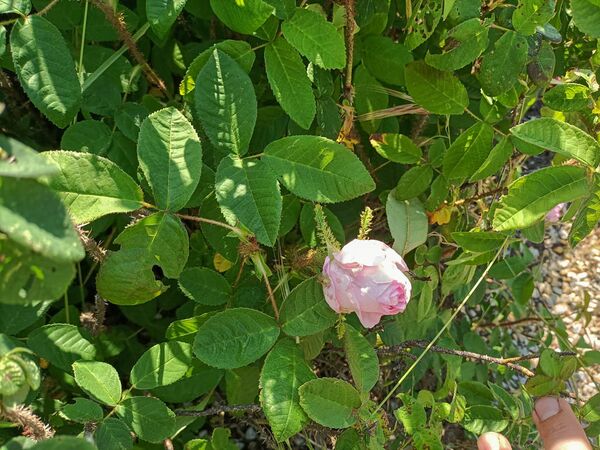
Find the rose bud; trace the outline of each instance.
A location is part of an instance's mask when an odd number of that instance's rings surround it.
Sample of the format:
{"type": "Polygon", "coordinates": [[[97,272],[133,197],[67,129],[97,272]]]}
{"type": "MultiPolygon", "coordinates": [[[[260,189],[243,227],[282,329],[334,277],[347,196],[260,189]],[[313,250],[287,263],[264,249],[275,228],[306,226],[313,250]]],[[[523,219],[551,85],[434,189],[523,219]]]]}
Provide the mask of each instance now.
{"type": "Polygon", "coordinates": [[[346,313],[355,312],[364,327],[371,328],[378,324],[383,315],[394,315],[404,311],[411,295],[411,283],[404,273],[408,271],[408,267],[400,255],[384,243],[376,240],[354,240],[332,255],[326,258],[323,268],[323,273],[326,279],[324,286],[324,294],[327,302],[332,309],[338,313],[346,313]]]}

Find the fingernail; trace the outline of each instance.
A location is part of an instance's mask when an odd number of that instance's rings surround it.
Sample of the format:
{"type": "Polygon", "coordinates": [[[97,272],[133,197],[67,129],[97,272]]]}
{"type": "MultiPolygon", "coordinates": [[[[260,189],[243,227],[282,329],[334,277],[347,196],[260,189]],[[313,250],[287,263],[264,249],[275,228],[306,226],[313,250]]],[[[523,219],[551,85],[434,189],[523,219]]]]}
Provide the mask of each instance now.
{"type": "Polygon", "coordinates": [[[544,397],[537,400],[535,404],[535,411],[540,421],[544,421],[554,416],[560,412],[560,407],[558,399],[554,397],[544,397]]]}
{"type": "Polygon", "coordinates": [[[500,450],[500,446],[501,444],[499,439],[497,435],[493,434],[489,434],[486,439],[486,443],[488,444],[488,450],[500,450]]]}

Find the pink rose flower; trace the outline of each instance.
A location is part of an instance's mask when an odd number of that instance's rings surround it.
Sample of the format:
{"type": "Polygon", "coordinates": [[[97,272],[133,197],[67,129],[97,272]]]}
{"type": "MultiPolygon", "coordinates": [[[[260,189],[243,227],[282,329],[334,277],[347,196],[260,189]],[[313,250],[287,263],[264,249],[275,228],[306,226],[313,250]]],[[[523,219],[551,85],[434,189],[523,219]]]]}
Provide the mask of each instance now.
{"type": "Polygon", "coordinates": [[[324,294],[327,302],[332,309],[339,313],[346,313],[355,312],[364,327],[371,328],[378,324],[383,315],[393,315],[403,312],[411,296],[411,283],[403,272],[408,271],[408,267],[400,255],[384,243],[376,240],[353,240],[332,256],[326,258],[323,269],[326,280],[324,287],[324,294]]]}
{"type": "Polygon", "coordinates": [[[564,212],[565,207],[565,203],[560,203],[553,208],[547,213],[546,217],[546,221],[550,222],[551,223],[555,223],[559,221],[562,216],[564,212]]]}

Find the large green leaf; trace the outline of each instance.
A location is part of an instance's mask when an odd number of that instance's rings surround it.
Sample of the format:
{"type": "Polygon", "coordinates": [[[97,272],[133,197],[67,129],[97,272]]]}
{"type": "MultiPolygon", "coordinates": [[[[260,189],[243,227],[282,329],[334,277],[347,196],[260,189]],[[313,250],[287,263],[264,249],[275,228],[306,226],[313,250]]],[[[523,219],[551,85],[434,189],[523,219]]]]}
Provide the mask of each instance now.
{"type": "Polygon", "coordinates": [[[406,171],[400,178],[396,187],[392,193],[396,198],[398,200],[408,200],[417,197],[429,188],[433,175],[433,168],[429,165],[422,165],[413,167],[406,171]]]}
{"type": "Polygon", "coordinates": [[[409,50],[401,43],[397,43],[388,37],[375,35],[373,36],[368,36],[363,43],[362,52],[363,63],[371,74],[383,82],[395,85],[404,85],[405,81],[404,71],[405,65],[413,60],[413,57],[409,50]]]}
{"type": "Polygon", "coordinates": [[[122,401],[115,409],[118,416],[137,434],[140,439],[153,443],[158,443],[174,434],[176,430],[175,414],[161,401],[155,398],[149,397],[131,397],[122,401]]]}
{"type": "Polygon", "coordinates": [[[114,367],[107,363],[94,361],[83,361],[74,362],[72,366],[76,383],[87,395],[100,402],[110,406],[114,406],[120,401],[122,388],[118,373],[114,367]]]}
{"type": "Polygon", "coordinates": [[[423,61],[415,61],[408,64],[405,69],[406,86],[410,94],[415,102],[432,113],[437,114],[463,114],[468,105],[468,95],[466,89],[458,79],[449,72],[443,72],[428,65],[423,61]]]}
{"type": "Polygon", "coordinates": [[[576,245],[584,239],[590,232],[594,230],[597,225],[600,221],[600,175],[595,174],[591,192],[580,207],[571,228],[569,236],[569,241],[572,246],[576,245]]]}
{"type": "Polygon", "coordinates": [[[280,331],[274,319],[267,315],[256,310],[245,308],[232,308],[216,314],[207,320],[201,327],[195,339],[193,349],[196,356],[203,362],[214,367],[228,369],[245,366],[255,361],[265,354],[276,341],[280,331]]]}
{"type": "Polygon", "coordinates": [[[349,325],[346,324],[344,338],[344,350],[356,388],[362,393],[368,393],[376,384],[379,378],[379,361],[372,344],[358,331],[349,325]]]}
{"type": "Polygon", "coordinates": [[[89,119],[77,122],[69,126],[65,131],[61,139],[60,148],[63,150],[92,153],[98,155],[104,156],[110,147],[113,134],[113,132],[109,126],[103,122],[89,119]]]}
{"type": "Polygon", "coordinates": [[[100,405],[93,401],[85,398],[79,398],[75,397],[73,403],[67,404],[63,406],[60,412],[60,415],[70,421],[79,423],[98,422],[102,420],[104,416],[103,410],[100,405]]]}
{"type": "Polygon", "coordinates": [[[544,93],[543,100],[544,105],[554,110],[568,112],[577,111],[587,107],[590,102],[590,97],[591,93],[589,87],[576,83],[563,83],[555,86],[544,93]]]}
{"type": "Polygon", "coordinates": [[[344,201],[357,197],[373,190],[375,185],[370,175],[357,157],[342,145],[328,139],[316,136],[290,136],[273,142],[265,148],[263,159],[280,178],[287,189],[299,197],[319,202],[331,203],[344,201]]]}
{"type": "Polygon", "coordinates": [[[47,176],[54,175],[60,171],[55,165],[50,163],[43,159],[41,155],[26,145],[16,140],[6,136],[0,135],[0,176],[8,177],[29,178],[36,178],[42,176],[47,176]]]}
{"type": "Polygon", "coordinates": [[[0,178],[0,230],[17,243],[38,253],[59,262],[68,262],[81,260],[85,254],[82,246],[65,207],[60,200],[58,195],[47,187],[33,180],[28,179],[0,178]]]}
{"type": "Polygon", "coordinates": [[[482,61],[478,78],[484,91],[491,96],[497,96],[506,92],[516,83],[519,75],[523,69],[528,57],[528,45],[525,37],[513,31],[508,31],[495,42],[493,49],[484,54],[482,61]]]}
{"type": "Polygon", "coordinates": [[[412,10],[410,21],[410,31],[406,33],[406,37],[404,43],[410,50],[414,50],[427,40],[433,34],[442,18],[443,9],[446,3],[441,0],[430,0],[422,4],[412,10]]]}
{"type": "Polygon", "coordinates": [[[135,181],[115,164],[109,160],[93,154],[58,151],[42,153],[45,158],[60,167],[60,175],[48,178],[48,184],[51,188],[59,193],[75,223],[86,223],[108,214],[131,211],[142,207],[143,193],[135,181]]]}
{"type": "Polygon", "coordinates": [[[103,420],[95,431],[94,436],[98,450],[130,450],[133,446],[133,439],[130,431],[126,424],[121,420],[113,417],[110,417],[103,420]]]}
{"type": "Polygon", "coordinates": [[[78,112],[81,100],[81,89],[71,53],[60,32],[53,24],[43,17],[34,15],[18,20],[11,32],[10,39],[13,63],[21,85],[34,105],[58,127],[63,128],[69,124],[78,112]]]}
{"type": "Polygon", "coordinates": [[[191,267],[185,269],[181,274],[179,278],[179,287],[186,296],[197,303],[208,305],[220,305],[230,301],[232,293],[232,288],[228,281],[220,274],[208,268],[202,267],[191,267]]]}
{"type": "Polygon", "coordinates": [[[251,70],[255,60],[255,54],[252,48],[248,42],[237,40],[225,40],[217,43],[200,53],[191,63],[188,67],[185,75],[179,86],[179,91],[182,96],[188,94],[194,90],[196,78],[202,69],[209,60],[215,49],[218,49],[228,55],[238,63],[243,70],[248,74],[251,70]]]}
{"type": "Polygon", "coordinates": [[[65,324],[49,324],[36,329],[29,334],[27,342],[29,348],[53,365],[67,372],[71,372],[73,363],[79,360],[93,360],[96,355],[96,350],[90,341],[82,333],[83,330],[73,325],[65,324]]]}
{"type": "Polygon", "coordinates": [[[494,146],[487,156],[485,160],[470,178],[469,181],[473,182],[479,180],[489,177],[499,171],[509,159],[511,157],[513,150],[513,144],[511,140],[508,136],[505,136],[494,146]]]}
{"type": "Polygon", "coordinates": [[[328,328],[334,325],[337,319],[337,315],[329,306],[325,300],[323,292],[323,287],[316,277],[314,277],[302,282],[292,290],[281,306],[281,320],[282,330],[287,334],[291,336],[306,336],[315,334],[328,328]]]}
{"type": "Polygon", "coordinates": [[[147,302],[164,292],[167,288],[162,282],[156,279],[153,270],[153,266],[159,266],[167,278],[178,278],[186,264],[189,252],[189,240],[187,232],[178,218],[165,213],[158,213],[147,217],[132,226],[127,228],[115,239],[115,243],[120,244],[121,250],[109,254],[102,265],[97,276],[96,283],[99,295],[115,304],[133,305],[147,302]]]}
{"type": "Polygon", "coordinates": [[[411,139],[405,135],[392,133],[387,133],[383,134],[375,134],[370,137],[370,143],[381,156],[393,162],[405,164],[413,164],[418,162],[422,156],[422,151],[417,145],[413,143],[411,139]]]}
{"type": "Polygon", "coordinates": [[[146,0],[146,16],[150,24],[151,28],[158,37],[162,39],[166,37],[171,27],[174,23],[186,4],[186,0],[146,0]]]}
{"type": "Polygon", "coordinates": [[[544,217],[550,209],[560,203],[573,201],[586,195],[590,190],[585,168],[570,166],[544,168],[520,178],[510,184],[508,194],[501,198],[500,204],[495,213],[493,223],[494,229],[501,231],[528,227],[544,217]]]}
{"type": "Polygon", "coordinates": [[[600,163],[600,145],[594,138],[575,126],[552,118],[542,118],[526,122],[511,129],[511,133],[520,140],[533,145],[538,146],[571,158],[574,158],[594,168],[600,163]]]}
{"type": "Polygon", "coordinates": [[[288,338],[278,342],[265,359],[260,378],[260,400],[262,408],[268,420],[274,435],[278,442],[284,441],[300,431],[308,421],[308,418],[300,405],[298,387],[316,377],[305,360],[301,348],[288,338]]]}
{"type": "Polygon", "coordinates": [[[54,300],[63,295],[75,276],[75,269],[72,262],[59,262],[34,253],[28,249],[23,247],[4,237],[0,237],[0,254],[4,255],[0,265],[0,303],[17,304],[29,303],[37,301],[54,300]]]}
{"type": "Polygon", "coordinates": [[[208,137],[215,147],[240,155],[247,152],[254,129],[257,115],[257,103],[252,82],[244,70],[232,58],[222,51],[215,49],[208,61],[199,73],[195,83],[200,89],[194,89],[194,101],[197,114],[208,137]]]}
{"type": "Polygon", "coordinates": [[[184,207],[194,192],[200,179],[202,164],[202,148],[198,137],[193,127],[183,115],[172,106],[158,111],[148,116],[141,125],[138,141],[137,152],[141,168],[151,188],[158,207],[164,210],[176,211],[184,207]]]}
{"type": "Polygon", "coordinates": [[[282,27],[282,32],[287,41],[309,60],[318,66],[327,69],[340,69],[344,67],[346,63],[346,51],[343,37],[332,23],[327,21],[324,16],[315,11],[306,9],[298,9],[290,19],[283,22],[282,27]]]}
{"type": "Polygon", "coordinates": [[[299,388],[300,398],[300,404],[310,418],[321,425],[332,428],[346,428],[353,425],[357,419],[354,411],[361,405],[359,393],[348,382],[334,378],[319,378],[305,383],[299,388]]]}
{"type": "Polygon", "coordinates": [[[459,246],[468,251],[476,253],[481,253],[493,251],[500,247],[506,241],[506,236],[502,234],[489,231],[491,232],[454,232],[451,236],[459,246]]]}
{"type": "Polygon", "coordinates": [[[425,58],[426,63],[437,69],[450,71],[457,70],[471,63],[484,52],[488,44],[488,24],[482,23],[479,18],[472,18],[461,23],[447,32],[445,42],[451,42],[453,45],[448,45],[449,49],[440,53],[432,53],[428,52],[425,58]]]}
{"type": "Polygon", "coordinates": [[[536,27],[545,25],[554,15],[555,0],[520,0],[512,16],[512,23],[515,30],[525,35],[533,35],[536,31],[536,27]]]}
{"type": "Polygon", "coordinates": [[[257,240],[264,245],[273,246],[277,237],[281,220],[282,206],[282,198],[276,176],[262,160],[242,160],[232,155],[223,159],[219,165],[216,174],[215,191],[217,200],[224,216],[228,223],[235,226],[239,222],[256,235],[257,240]]]}
{"type": "Polygon", "coordinates": [[[304,129],[308,129],[313,121],[316,111],[316,105],[311,83],[306,73],[306,69],[299,54],[283,37],[279,37],[265,48],[264,54],[267,77],[275,98],[289,116],[304,129]]]}
{"type": "MultiPolygon", "coordinates": [[[[27,328],[39,320],[48,310],[53,301],[36,301],[26,305],[20,304],[6,304],[4,296],[0,301],[0,332],[9,335],[16,335],[21,331],[27,328]]],[[[0,283],[0,291],[4,293],[5,291],[1,280],[0,283]]]]}
{"type": "Polygon", "coordinates": [[[135,388],[144,390],[172,384],[182,378],[191,366],[192,354],[192,350],[191,345],[183,342],[173,340],[155,345],[150,348],[140,357],[131,370],[130,375],[130,382],[135,388]]]}
{"type": "Polygon", "coordinates": [[[394,239],[394,248],[399,254],[404,255],[425,242],[427,238],[428,228],[428,221],[422,203],[417,199],[405,200],[399,201],[392,195],[388,195],[386,206],[386,212],[389,229],[391,234],[394,239]]]}
{"type": "Polygon", "coordinates": [[[452,144],[445,153],[443,163],[443,174],[449,180],[456,180],[459,184],[474,174],[482,165],[491,151],[494,134],[492,127],[484,122],[478,122],[462,133],[452,144]]]}
{"type": "Polygon", "coordinates": [[[570,4],[573,18],[575,24],[579,30],[593,38],[600,38],[600,4],[595,0],[571,0],[570,4]]]}
{"type": "Polygon", "coordinates": [[[262,0],[244,0],[243,2],[234,0],[210,0],[211,7],[215,14],[228,28],[239,33],[246,34],[252,34],[265,22],[274,11],[274,7],[262,0]]]}

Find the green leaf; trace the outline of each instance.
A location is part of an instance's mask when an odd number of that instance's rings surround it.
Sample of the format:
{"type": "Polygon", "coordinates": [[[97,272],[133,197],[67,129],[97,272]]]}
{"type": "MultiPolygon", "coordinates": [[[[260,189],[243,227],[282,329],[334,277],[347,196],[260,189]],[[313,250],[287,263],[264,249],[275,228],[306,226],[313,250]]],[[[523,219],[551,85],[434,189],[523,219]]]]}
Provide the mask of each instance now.
{"type": "Polygon", "coordinates": [[[24,16],[29,14],[31,10],[31,0],[0,0],[0,13],[16,13],[24,16]]]}
{"type": "Polygon", "coordinates": [[[202,52],[193,60],[187,69],[186,73],[178,88],[181,96],[188,94],[194,90],[196,78],[202,69],[210,59],[215,49],[217,49],[225,53],[238,63],[243,70],[248,74],[251,70],[255,60],[255,54],[250,44],[244,41],[236,40],[225,40],[215,44],[202,52]]]}
{"type": "Polygon", "coordinates": [[[543,374],[544,374],[552,378],[559,378],[561,366],[560,357],[554,350],[548,349],[543,350],[539,360],[539,366],[543,374]]]}
{"type": "Polygon", "coordinates": [[[190,402],[211,391],[219,384],[223,375],[223,371],[206,365],[196,359],[192,359],[192,368],[179,380],[169,385],[156,388],[152,390],[152,394],[166,402],[177,403],[190,402]]]}
{"type": "MultiPolygon", "coordinates": [[[[8,304],[4,297],[0,303],[0,332],[9,335],[16,335],[21,331],[27,328],[36,322],[46,313],[52,301],[35,301],[25,305],[14,304],[8,304]]],[[[0,281],[0,291],[6,292],[2,281],[0,281]]],[[[0,252],[4,251],[0,244],[0,252]]]]}
{"type": "Polygon", "coordinates": [[[90,222],[108,214],[131,211],[142,207],[143,194],[140,188],[132,178],[111,161],[102,157],[87,153],[80,153],[60,151],[43,152],[44,158],[60,167],[60,174],[48,179],[48,185],[59,194],[66,206],[73,221],[79,224],[90,222]]]}
{"type": "Polygon", "coordinates": [[[260,371],[257,366],[248,366],[225,371],[225,391],[228,404],[243,404],[254,403],[259,391],[259,383],[260,371]]]}
{"type": "Polygon", "coordinates": [[[577,28],[591,38],[600,38],[600,4],[595,0],[571,0],[571,11],[574,22],[577,28]]]}
{"type": "Polygon", "coordinates": [[[584,406],[581,412],[581,417],[584,421],[589,422],[595,422],[600,421],[600,394],[597,394],[590,398],[584,406]]]}
{"type": "Polygon", "coordinates": [[[131,370],[130,377],[130,383],[137,389],[145,390],[167,385],[171,384],[182,378],[191,366],[192,350],[191,345],[180,341],[169,341],[152,346],[140,357],[131,370]]]}
{"type": "Polygon", "coordinates": [[[399,201],[392,195],[388,195],[386,206],[386,210],[387,220],[391,235],[394,239],[394,243],[393,247],[399,254],[404,255],[422,244],[426,242],[428,230],[428,220],[421,202],[417,199],[399,201]]]}
{"type": "Polygon", "coordinates": [[[350,151],[340,144],[325,138],[314,136],[290,136],[273,142],[266,147],[262,158],[280,178],[286,188],[299,197],[318,202],[331,203],[346,201],[372,191],[375,187],[373,180],[359,159],[350,151]]]}
{"type": "Polygon", "coordinates": [[[580,207],[574,220],[569,235],[569,243],[574,247],[585,238],[588,234],[592,232],[600,220],[600,175],[595,174],[591,191],[580,207]]]}
{"type": "Polygon", "coordinates": [[[197,187],[200,177],[202,166],[202,148],[198,137],[193,127],[183,115],[172,106],[158,111],[148,116],[141,125],[138,141],[137,151],[141,169],[152,190],[153,195],[158,207],[164,210],[175,211],[182,209],[187,203],[197,187]]]}
{"type": "Polygon", "coordinates": [[[491,96],[497,96],[506,92],[516,83],[519,75],[523,69],[528,57],[528,45],[525,37],[513,31],[508,31],[495,42],[493,49],[484,54],[482,60],[478,77],[481,86],[486,93],[491,96]]]}
{"type": "Polygon", "coordinates": [[[83,398],[74,398],[74,403],[67,404],[62,407],[60,414],[68,420],[80,423],[94,422],[98,422],[102,420],[104,415],[101,407],[94,401],[83,398]]]}
{"type": "Polygon", "coordinates": [[[191,267],[184,270],[179,277],[179,287],[186,296],[197,303],[208,305],[220,305],[226,303],[231,300],[232,292],[231,284],[220,274],[210,269],[203,267],[191,267]]]}
{"type": "Polygon", "coordinates": [[[213,145],[218,148],[241,156],[247,152],[254,129],[257,115],[257,103],[252,82],[244,70],[232,58],[222,51],[215,49],[208,61],[199,73],[195,84],[203,88],[194,90],[194,101],[197,114],[208,137],[213,145]]]}
{"type": "Polygon", "coordinates": [[[500,386],[494,383],[488,382],[488,384],[494,395],[500,402],[508,411],[510,415],[513,420],[518,420],[520,415],[520,411],[519,402],[515,397],[500,386]]]}
{"type": "Polygon", "coordinates": [[[59,436],[53,438],[37,442],[32,447],[26,447],[30,450],[96,450],[96,447],[86,439],[73,436],[59,436]]]}
{"type": "Polygon", "coordinates": [[[259,242],[270,247],[274,246],[281,220],[282,204],[282,198],[276,176],[262,160],[242,160],[232,156],[223,159],[219,165],[216,174],[215,193],[223,215],[229,224],[234,226],[240,223],[253,233],[259,242]]]}
{"type": "Polygon", "coordinates": [[[95,439],[98,450],[130,450],[133,446],[133,439],[130,431],[126,424],[120,419],[110,417],[105,419],[97,428],[94,434],[95,439]]]}
{"type": "Polygon", "coordinates": [[[81,100],[81,89],[71,53],[60,32],[53,24],[43,17],[35,15],[17,21],[11,32],[10,41],[13,63],[21,85],[31,101],[44,115],[58,127],[63,128],[70,124],[72,120],[78,112],[81,100]]]}
{"type": "Polygon", "coordinates": [[[418,430],[423,428],[426,426],[427,416],[423,405],[418,401],[406,394],[399,394],[403,402],[403,406],[394,411],[394,415],[402,424],[407,434],[414,435],[418,430]]]}
{"type": "Polygon", "coordinates": [[[413,164],[418,162],[422,156],[422,152],[420,148],[416,146],[410,138],[401,134],[385,133],[387,134],[373,134],[370,138],[370,143],[381,156],[393,162],[404,164],[413,164]]]}
{"type": "Polygon", "coordinates": [[[54,300],[63,295],[75,276],[75,269],[72,263],[58,262],[36,254],[25,248],[5,238],[0,238],[0,253],[4,257],[0,264],[0,292],[2,292],[0,303],[13,304],[31,303],[37,301],[54,300]]]}
{"type": "Polygon", "coordinates": [[[513,145],[509,137],[505,136],[493,147],[481,165],[469,179],[471,182],[480,180],[488,177],[498,172],[511,157],[513,150],[513,145]]]}
{"type": "Polygon", "coordinates": [[[29,178],[35,178],[54,175],[60,171],[57,167],[43,159],[42,154],[40,154],[26,145],[16,140],[6,136],[0,135],[0,176],[6,177],[29,178]]]}
{"type": "Polygon", "coordinates": [[[182,11],[186,3],[186,0],[146,0],[146,16],[153,32],[161,39],[164,39],[182,11]]]}
{"type": "Polygon", "coordinates": [[[121,106],[115,113],[115,122],[118,128],[122,133],[126,137],[133,142],[137,142],[138,137],[141,125],[149,114],[148,108],[142,104],[130,102],[124,102],[121,106]]]}
{"type": "Polygon", "coordinates": [[[84,392],[94,399],[109,406],[114,406],[120,401],[122,388],[119,376],[115,368],[108,364],[103,362],[89,361],[76,361],[72,366],[76,383],[84,392]]]}
{"type": "Polygon", "coordinates": [[[329,22],[320,14],[312,10],[298,8],[293,16],[288,20],[284,21],[281,28],[284,36],[288,42],[310,61],[316,65],[325,69],[341,69],[345,67],[346,63],[346,53],[344,39],[333,24],[329,22]]]}
{"type": "Polygon", "coordinates": [[[463,425],[466,430],[479,435],[486,432],[501,432],[507,427],[509,422],[504,417],[501,410],[495,407],[486,405],[477,405],[466,409],[463,425]]]}
{"type": "Polygon", "coordinates": [[[331,428],[346,428],[352,426],[356,421],[355,411],[361,404],[360,396],[356,389],[345,381],[334,378],[320,378],[306,382],[300,386],[299,390],[301,406],[310,418],[321,425],[331,428]]]}
{"type": "Polygon", "coordinates": [[[232,308],[216,314],[207,320],[201,327],[195,339],[193,349],[195,354],[202,362],[217,368],[231,369],[247,365],[257,360],[269,350],[276,341],[280,331],[274,319],[267,315],[256,310],[245,308],[232,308]]]}
{"type": "Polygon", "coordinates": [[[0,230],[17,243],[41,255],[59,262],[69,262],[81,260],[85,255],[84,250],[67,212],[56,193],[33,180],[10,178],[0,178],[0,230]]]}
{"type": "Polygon", "coordinates": [[[410,95],[412,96],[415,102],[432,113],[437,114],[463,114],[468,105],[468,95],[466,89],[458,79],[449,72],[442,72],[428,65],[423,61],[415,61],[408,64],[405,69],[406,86],[410,95]]]}
{"type": "Polygon", "coordinates": [[[291,336],[306,336],[315,334],[328,328],[334,325],[337,319],[337,315],[329,306],[324,298],[323,287],[316,277],[313,277],[304,281],[294,288],[281,305],[280,316],[282,330],[287,334],[291,336]]]}
{"type": "Polygon", "coordinates": [[[591,136],[573,125],[550,118],[539,118],[541,119],[532,120],[512,128],[510,133],[520,140],[533,145],[538,146],[565,156],[569,158],[574,158],[594,168],[600,163],[600,144],[591,136]]]}
{"type": "Polygon", "coordinates": [[[406,35],[405,44],[410,50],[414,50],[432,36],[442,17],[443,9],[443,0],[430,0],[420,5],[412,11],[410,19],[410,31],[406,35]]]}
{"type": "Polygon", "coordinates": [[[377,384],[379,377],[379,361],[376,353],[373,347],[361,333],[349,325],[346,325],[344,336],[344,350],[356,388],[362,393],[367,393],[377,384]]]}
{"type": "Polygon", "coordinates": [[[260,398],[261,406],[269,422],[272,432],[279,443],[300,432],[309,419],[300,405],[299,386],[315,378],[310,366],[306,363],[302,350],[290,339],[283,339],[277,343],[265,359],[260,378],[260,398]]]}
{"type": "Polygon", "coordinates": [[[407,63],[413,61],[413,57],[411,53],[403,44],[395,42],[387,36],[368,36],[363,43],[362,50],[362,58],[365,66],[371,74],[384,83],[403,86],[405,82],[404,70],[407,63]]]}
{"type": "Polygon", "coordinates": [[[425,57],[425,62],[429,65],[439,70],[453,71],[460,69],[473,62],[485,51],[488,45],[488,34],[489,28],[487,23],[481,23],[480,18],[472,18],[461,23],[447,32],[444,41],[451,44],[448,51],[444,50],[440,53],[432,53],[428,52],[425,57]]]}
{"type": "Polygon", "coordinates": [[[586,86],[575,83],[562,83],[545,92],[543,99],[544,105],[550,108],[558,111],[571,112],[580,110],[586,108],[590,102],[590,89],[586,86]]]}
{"type": "Polygon", "coordinates": [[[555,0],[520,0],[512,16],[512,23],[515,30],[525,35],[531,35],[535,33],[537,27],[545,25],[554,15],[555,0]]]}
{"type": "Polygon", "coordinates": [[[468,251],[478,253],[482,253],[492,251],[498,249],[503,244],[507,237],[501,233],[491,232],[472,231],[474,232],[453,232],[451,236],[459,246],[468,251]]]}
{"type": "Polygon", "coordinates": [[[495,230],[502,231],[528,227],[544,217],[550,209],[560,203],[573,201],[586,195],[590,191],[585,168],[570,166],[560,166],[541,169],[518,179],[511,184],[507,195],[502,197],[494,216],[493,226],[495,230]]]}
{"type": "Polygon", "coordinates": [[[492,127],[486,123],[482,122],[477,122],[457,138],[448,149],[444,156],[443,165],[443,174],[449,180],[456,180],[459,184],[474,174],[482,165],[488,156],[491,150],[494,134],[492,127]]]}
{"type": "Polygon", "coordinates": [[[463,381],[458,384],[458,392],[465,397],[469,405],[489,405],[494,399],[492,391],[485,384],[475,381],[463,381]]]}
{"type": "Polygon", "coordinates": [[[412,199],[418,196],[424,192],[429,188],[433,175],[433,170],[430,165],[425,165],[421,166],[415,166],[404,173],[400,178],[397,185],[392,194],[399,201],[412,199]]]}
{"type": "Polygon", "coordinates": [[[149,397],[131,397],[122,401],[115,409],[118,416],[137,434],[140,439],[153,443],[159,443],[174,434],[176,430],[175,414],[161,401],[155,398],[149,397]]]}
{"type": "Polygon", "coordinates": [[[306,69],[299,54],[283,37],[279,37],[265,48],[264,54],[266,71],[269,83],[276,99],[286,113],[299,125],[305,129],[309,128],[314,118],[316,111],[316,105],[311,83],[306,73],[306,69]]]}
{"type": "Polygon", "coordinates": [[[79,152],[86,152],[104,156],[110,147],[113,134],[112,130],[104,122],[89,119],[77,122],[69,126],[62,135],[60,147],[63,150],[79,152]]]}
{"type": "Polygon", "coordinates": [[[98,292],[101,296],[112,303],[124,305],[133,305],[147,302],[164,292],[167,288],[162,282],[157,280],[152,270],[155,265],[160,267],[166,277],[175,279],[179,277],[187,261],[189,250],[189,239],[186,231],[179,219],[168,214],[158,213],[147,217],[127,228],[115,239],[115,243],[122,245],[120,250],[109,254],[99,270],[96,281],[98,292]]]}
{"type": "Polygon", "coordinates": [[[528,379],[524,387],[531,396],[540,397],[553,394],[555,395],[559,393],[564,387],[564,383],[562,380],[553,378],[546,375],[539,374],[528,379]]]}
{"type": "Polygon", "coordinates": [[[245,0],[242,2],[234,0],[210,0],[211,7],[216,16],[230,29],[242,34],[251,34],[261,27],[264,23],[274,11],[274,7],[262,0],[245,0]]]}
{"type": "Polygon", "coordinates": [[[27,341],[28,346],[41,357],[45,359],[51,364],[67,372],[71,372],[73,363],[81,359],[86,360],[93,360],[96,354],[96,350],[92,344],[82,333],[81,329],[73,325],[65,324],[49,324],[36,329],[29,334],[27,341]]]}

